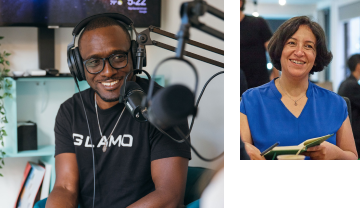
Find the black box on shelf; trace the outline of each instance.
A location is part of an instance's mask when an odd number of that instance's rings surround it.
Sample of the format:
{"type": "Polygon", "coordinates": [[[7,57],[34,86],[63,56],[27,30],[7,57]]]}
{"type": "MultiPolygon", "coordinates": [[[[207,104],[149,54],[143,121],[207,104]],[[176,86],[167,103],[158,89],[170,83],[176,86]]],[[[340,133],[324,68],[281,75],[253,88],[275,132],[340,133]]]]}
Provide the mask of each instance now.
{"type": "Polygon", "coordinates": [[[18,151],[33,150],[37,150],[37,127],[36,123],[29,121],[25,122],[18,122],[18,130],[17,128],[18,136],[18,151]]]}

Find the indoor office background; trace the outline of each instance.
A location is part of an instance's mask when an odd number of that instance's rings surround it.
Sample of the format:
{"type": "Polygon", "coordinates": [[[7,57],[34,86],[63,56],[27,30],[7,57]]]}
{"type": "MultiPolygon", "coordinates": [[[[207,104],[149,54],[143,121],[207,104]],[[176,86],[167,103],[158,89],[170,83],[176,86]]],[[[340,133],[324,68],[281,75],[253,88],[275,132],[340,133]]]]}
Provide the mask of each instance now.
{"type": "Polygon", "coordinates": [[[341,83],[350,73],[350,72],[346,65],[346,61],[353,53],[360,53],[360,0],[354,0],[283,0],[247,0],[244,13],[250,15],[256,12],[262,17],[267,20],[273,32],[283,22],[292,17],[296,16],[305,15],[310,17],[321,25],[326,33],[328,45],[329,48],[333,54],[333,59],[329,66],[324,70],[311,76],[310,79],[322,86],[335,92],[337,92],[341,83]],[[280,5],[280,2],[286,2],[286,5],[280,5]]]}
{"type": "MultiPolygon", "coordinates": [[[[39,82],[37,86],[35,82],[25,83],[30,89],[18,96],[18,105],[17,109],[18,120],[25,119],[30,116],[36,120],[38,131],[38,145],[54,145],[54,128],[55,118],[59,105],[75,93],[75,84],[73,79],[39,82]]],[[[212,158],[224,151],[224,75],[219,75],[209,84],[200,102],[198,112],[191,135],[191,141],[194,146],[203,157],[212,158]]],[[[0,27],[0,36],[5,36],[1,41],[0,49],[12,53],[8,60],[11,64],[10,69],[14,71],[25,71],[39,68],[38,51],[38,27],[0,27]]],[[[18,194],[22,177],[27,161],[37,162],[41,157],[18,157],[14,158],[5,158],[5,165],[1,172],[5,177],[0,177],[0,195],[1,207],[13,207],[18,194]]],[[[183,84],[194,90],[195,80],[193,72],[187,65],[176,62],[170,62],[159,69],[158,74],[165,76],[166,85],[177,83],[183,84]]],[[[72,41],[72,28],[60,28],[55,30],[55,68],[62,73],[69,73],[66,53],[67,45],[72,41]]],[[[176,34],[180,27],[180,6],[183,0],[162,0],[161,11],[161,29],[176,34]]],[[[155,46],[147,46],[147,65],[144,69],[151,74],[158,63],[164,59],[175,55],[175,53],[155,46]]],[[[197,69],[199,74],[199,82],[198,95],[206,81],[213,75],[223,69],[188,57],[197,69]]],[[[192,28],[190,32],[190,39],[224,50],[224,42],[211,36],[192,28]]],[[[197,166],[215,169],[221,163],[222,159],[210,163],[202,161],[192,151],[192,159],[188,166],[197,166]]],[[[224,61],[224,57],[198,48],[187,45],[185,50],[222,62],[224,61]]],[[[210,26],[224,32],[224,22],[206,13],[200,20],[210,26]]],[[[150,38],[176,47],[177,41],[152,33],[150,38]]],[[[224,12],[224,1],[212,0],[205,1],[224,12]]],[[[135,28],[139,33],[147,28],[135,28]]]]}

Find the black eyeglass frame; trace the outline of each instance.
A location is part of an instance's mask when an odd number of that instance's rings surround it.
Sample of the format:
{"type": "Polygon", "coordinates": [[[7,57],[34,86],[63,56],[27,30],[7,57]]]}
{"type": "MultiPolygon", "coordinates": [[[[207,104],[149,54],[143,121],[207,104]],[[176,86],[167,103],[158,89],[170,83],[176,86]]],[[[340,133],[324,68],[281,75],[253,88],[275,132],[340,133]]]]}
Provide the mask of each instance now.
{"type": "Polygon", "coordinates": [[[88,70],[86,64],[86,62],[93,59],[93,58],[88,59],[84,61],[83,62],[84,65],[87,71],[91,74],[97,74],[101,73],[104,69],[106,60],[108,60],[109,65],[113,68],[118,70],[119,69],[125,68],[128,64],[128,55],[130,51],[129,49],[124,55],[126,56],[126,62],[125,66],[119,68],[113,67],[110,61],[110,58],[114,56],[115,55],[119,55],[119,53],[112,54],[109,56],[105,58],[98,58],[102,60],[103,60],[103,65],[102,69],[98,72],[93,73],[88,70]]]}

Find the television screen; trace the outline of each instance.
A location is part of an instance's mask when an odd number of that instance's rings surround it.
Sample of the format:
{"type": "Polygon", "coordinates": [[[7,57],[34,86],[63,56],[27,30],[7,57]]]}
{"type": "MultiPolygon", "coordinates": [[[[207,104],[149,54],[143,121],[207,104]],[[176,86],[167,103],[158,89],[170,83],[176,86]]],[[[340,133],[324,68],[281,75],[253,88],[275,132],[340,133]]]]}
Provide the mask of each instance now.
{"type": "Polygon", "coordinates": [[[151,25],[160,27],[161,0],[90,0],[0,0],[0,26],[37,26],[39,27],[46,26],[73,27],[83,19],[89,16],[96,14],[108,12],[114,12],[124,14],[131,18],[134,22],[135,27],[147,27],[151,25]]]}

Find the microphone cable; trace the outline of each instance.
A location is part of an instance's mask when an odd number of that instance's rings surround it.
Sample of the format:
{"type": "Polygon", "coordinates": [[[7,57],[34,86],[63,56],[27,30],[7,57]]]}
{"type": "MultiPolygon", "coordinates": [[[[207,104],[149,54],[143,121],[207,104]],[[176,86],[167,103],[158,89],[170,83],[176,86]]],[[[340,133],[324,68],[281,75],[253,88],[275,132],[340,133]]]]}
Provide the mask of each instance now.
{"type": "MultiPolygon", "coordinates": [[[[212,80],[214,78],[219,75],[224,73],[224,71],[221,71],[217,73],[212,76],[205,84],[197,100],[195,107],[197,109],[198,106],[202,96],[207,86],[212,80]]],[[[194,117],[193,115],[189,131],[189,133],[186,137],[186,139],[189,137],[193,127],[195,115],[194,117]]]]}
{"type": "MultiPolygon", "coordinates": [[[[189,133],[186,137],[184,134],[178,126],[174,127],[174,129],[177,133],[182,139],[180,140],[175,139],[154,123],[152,123],[160,132],[168,137],[174,141],[178,143],[183,143],[184,141],[187,145],[191,146],[190,147],[199,158],[207,162],[210,162],[216,160],[224,155],[224,152],[223,152],[219,155],[213,158],[209,159],[204,157],[200,155],[197,150],[193,147],[188,139],[192,130],[194,122],[195,116],[193,116],[189,130],[189,133]]],[[[204,92],[207,86],[212,80],[214,78],[219,75],[224,73],[224,71],[220,71],[212,76],[205,84],[197,100],[195,107],[197,108],[204,92]]],[[[146,112],[143,113],[144,117],[148,120],[146,112]]]]}
{"type": "MultiPolygon", "coordinates": [[[[75,76],[73,76],[76,84],[79,91],[80,98],[82,103],[86,119],[89,133],[89,138],[90,136],[92,154],[93,168],[93,177],[94,175],[93,180],[94,185],[93,200],[93,205],[92,207],[94,208],[95,198],[95,167],[94,151],[94,147],[93,143],[90,129],[87,115],[85,107],[79,86],[75,76]]],[[[96,103],[96,100],[95,101],[96,103]]]]}

